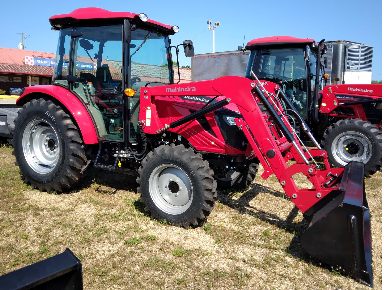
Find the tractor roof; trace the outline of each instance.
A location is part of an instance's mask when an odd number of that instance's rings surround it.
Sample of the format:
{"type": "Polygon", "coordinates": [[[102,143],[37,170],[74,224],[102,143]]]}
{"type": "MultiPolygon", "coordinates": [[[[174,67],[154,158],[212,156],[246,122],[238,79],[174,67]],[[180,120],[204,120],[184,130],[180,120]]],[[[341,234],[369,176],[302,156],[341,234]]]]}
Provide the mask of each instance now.
{"type": "Polygon", "coordinates": [[[306,44],[311,44],[315,41],[313,39],[309,39],[297,38],[289,36],[270,36],[272,37],[267,37],[255,39],[247,43],[246,49],[252,50],[261,47],[268,47],[295,46],[302,46],[306,44]]]}
{"type": "Polygon", "coordinates": [[[149,19],[145,22],[141,21],[138,14],[127,12],[114,12],[100,8],[92,7],[87,8],[81,8],[74,10],[69,14],[65,14],[55,15],[49,18],[50,23],[54,29],[59,29],[71,26],[94,26],[116,24],[121,24],[123,21],[123,19],[129,19],[131,23],[141,24],[139,26],[148,26],[159,30],[167,34],[174,34],[173,28],[169,25],[163,24],[153,20],[149,19]]]}

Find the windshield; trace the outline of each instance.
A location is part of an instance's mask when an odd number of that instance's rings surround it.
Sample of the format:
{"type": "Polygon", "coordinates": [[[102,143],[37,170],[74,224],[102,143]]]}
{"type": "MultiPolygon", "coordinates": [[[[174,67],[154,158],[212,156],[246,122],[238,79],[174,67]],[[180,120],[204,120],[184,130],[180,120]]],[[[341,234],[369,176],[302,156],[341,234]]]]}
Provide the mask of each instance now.
{"type": "Polygon", "coordinates": [[[149,31],[142,29],[137,29],[131,32],[132,38],[130,47],[131,63],[131,78],[134,82],[138,81],[145,82],[158,82],[166,84],[173,83],[172,63],[168,57],[167,51],[169,46],[169,42],[168,37],[158,33],[149,31]]]}
{"type": "Polygon", "coordinates": [[[246,73],[246,77],[251,78],[251,72],[252,70],[259,79],[270,81],[281,85],[283,90],[291,100],[301,115],[305,120],[307,113],[307,93],[303,85],[306,81],[305,49],[301,48],[287,48],[283,49],[268,49],[252,50],[246,73]]]}

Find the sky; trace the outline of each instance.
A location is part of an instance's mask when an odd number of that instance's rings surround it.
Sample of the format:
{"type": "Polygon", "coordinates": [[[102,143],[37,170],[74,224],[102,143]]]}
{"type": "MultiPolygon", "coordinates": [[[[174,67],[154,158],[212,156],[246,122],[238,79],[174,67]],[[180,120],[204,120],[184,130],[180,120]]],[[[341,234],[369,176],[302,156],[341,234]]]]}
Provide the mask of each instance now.
{"type": "MultiPolygon", "coordinates": [[[[113,11],[120,11],[136,13],[146,13],[149,18],[165,24],[180,26],[180,32],[172,37],[172,45],[180,44],[188,38],[194,42],[195,54],[212,53],[212,30],[208,30],[207,19],[213,22],[220,22],[220,26],[215,29],[215,52],[236,50],[240,46],[256,38],[282,35],[328,41],[335,40],[345,40],[357,42],[374,47],[372,80],[382,80],[382,0],[325,0],[321,1],[305,0],[249,0],[235,1],[231,0],[211,1],[158,1],[152,0],[130,1],[112,0],[114,1],[87,0],[77,1],[71,0],[61,1],[43,0],[35,1],[25,0],[9,1],[1,0],[1,12],[0,47],[17,48],[21,40],[21,33],[28,37],[24,40],[25,49],[46,52],[56,52],[58,32],[52,31],[48,20],[52,15],[69,13],[75,9],[85,7],[97,7],[113,11]]],[[[182,54],[179,65],[190,65],[190,60],[182,54]]]]}

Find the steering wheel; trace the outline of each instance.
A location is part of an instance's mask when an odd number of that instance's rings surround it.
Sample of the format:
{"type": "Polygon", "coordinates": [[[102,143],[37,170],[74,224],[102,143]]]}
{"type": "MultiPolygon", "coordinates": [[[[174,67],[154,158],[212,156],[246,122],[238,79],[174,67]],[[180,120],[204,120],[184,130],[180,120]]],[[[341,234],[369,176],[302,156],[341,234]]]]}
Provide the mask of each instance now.
{"type": "Polygon", "coordinates": [[[137,82],[141,82],[141,79],[138,77],[135,77],[131,78],[131,85],[132,85],[137,82]]]}
{"type": "Polygon", "coordinates": [[[118,94],[122,92],[122,84],[120,83],[115,87],[114,88],[114,94],[118,94]]]}
{"type": "Polygon", "coordinates": [[[279,78],[282,82],[286,82],[291,81],[291,79],[287,77],[283,76],[280,76],[279,78]]]}

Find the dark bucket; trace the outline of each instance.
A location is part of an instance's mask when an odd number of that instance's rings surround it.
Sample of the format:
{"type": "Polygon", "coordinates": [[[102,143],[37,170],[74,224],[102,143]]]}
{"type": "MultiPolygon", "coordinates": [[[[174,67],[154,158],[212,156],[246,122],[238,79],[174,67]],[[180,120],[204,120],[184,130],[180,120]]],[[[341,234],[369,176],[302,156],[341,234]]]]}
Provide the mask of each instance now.
{"type": "Polygon", "coordinates": [[[311,209],[304,213],[311,218],[309,228],[302,234],[302,246],[310,255],[332,266],[340,267],[353,277],[367,285],[373,287],[372,264],[372,249],[370,219],[370,214],[366,198],[364,186],[364,163],[352,162],[346,166],[339,189],[330,193],[328,198],[325,198],[311,209]]]}
{"type": "Polygon", "coordinates": [[[63,253],[57,255],[36,263],[4,275],[0,277],[0,290],[24,290],[28,289],[39,290],[83,290],[82,265],[79,259],[67,248],[63,253]]]}

